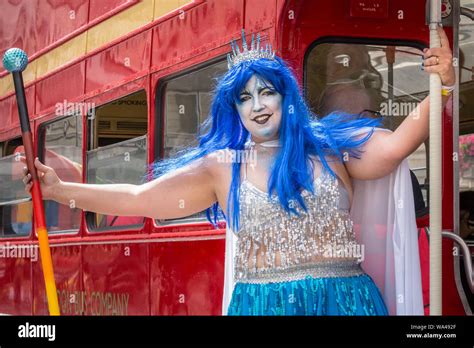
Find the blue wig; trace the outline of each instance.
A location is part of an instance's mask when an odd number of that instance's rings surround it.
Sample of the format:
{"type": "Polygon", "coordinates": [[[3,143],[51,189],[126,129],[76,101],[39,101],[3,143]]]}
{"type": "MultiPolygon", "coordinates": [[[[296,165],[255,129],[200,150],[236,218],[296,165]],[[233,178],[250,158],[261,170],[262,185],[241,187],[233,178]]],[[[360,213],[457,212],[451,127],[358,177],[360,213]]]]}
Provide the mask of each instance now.
{"type": "MultiPolygon", "coordinates": [[[[243,150],[250,134],[241,121],[236,106],[240,101],[240,94],[250,78],[254,75],[272,84],[275,90],[282,95],[282,116],[279,132],[280,149],[273,164],[267,186],[269,195],[277,194],[281,205],[288,214],[299,214],[291,202],[296,202],[306,211],[308,211],[300,190],[305,189],[314,194],[313,183],[313,168],[309,156],[318,156],[324,167],[335,178],[335,174],[327,163],[326,156],[334,156],[342,161],[345,153],[353,157],[360,158],[359,148],[369,139],[373,132],[373,128],[380,124],[380,120],[364,118],[339,112],[334,112],[319,120],[310,110],[304,100],[294,75],[287,65],[277,56],[274,60],[264,58],[245,61],[232,67],[219,81],[214,94],[209,116],[201,126],[198,136],[199,145],[181,150],[171,158],[155,162],[151,168],[152,177],[155,178],[218,150],[230,149],[235,150],[243,150]],[[355,132],[363,127],[370,127],[371,131],[363,137],[356,137],[355,132]]],[[[235,161],[232,165],[232,177],[227,204],[227,210],[224,215],[229,226],[237,233],[239,226],[239,196],[241,161],[235,161]]],[[[221,210],[217,202],[205,211],[208,219],[216,228],[221,210]]]]}

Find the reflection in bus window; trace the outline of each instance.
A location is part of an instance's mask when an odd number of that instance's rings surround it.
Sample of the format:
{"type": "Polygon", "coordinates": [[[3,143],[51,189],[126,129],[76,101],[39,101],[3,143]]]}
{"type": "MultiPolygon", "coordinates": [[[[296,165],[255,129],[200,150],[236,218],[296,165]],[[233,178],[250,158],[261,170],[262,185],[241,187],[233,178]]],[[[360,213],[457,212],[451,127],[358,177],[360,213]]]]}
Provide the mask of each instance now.
{"type": "MultiPolygon", "coordinates": [[[[216,79],[227,71],[227,63],[223,61],[207,67],[194,71],[182,76],[168,80],[164,87],[164,94],[163,98],[164,106],[164,157],[166,158],[173,155],[178,151],[188,146],[196,145],[197,136],[200,126],[208,116],[212,99],[212,92],[215,86],[216,79]]],[[[205,211],[184,218],[185,222],[206,221],[206,216],[205,211]]],[[[158,221],[162,223],[165,221],[158,221]]]]}
{"type": "MultiPolygon", "coordinates": [[[[359,114],[366,117],[382,117],[383,127],[394,131],[425,97],[428,93],[428,77],[420,68],[422,51],[411,47],[332,43],[323,43],[312,48],[307,57],[305,69],[306,93],[309,105],[316,114],[322,117],[334,111],[341,111],[352,114],[359,114]]],[[[407,159],[412,172],[412,180],[415,198],[415,207],[418,218],[428,213],[427,204],[428,181],[427,166],[427,154],[424,143],[407,159]]]]}
{"type": "Polygon", "coordinates": [[[5,237],[26,236],[30,234],[32,226],[32,206],[30,197],[24,190],[24,185],[22,181],[23,176],[22,169],[24,165],[19,160],[18,155],[23,153],[21,137],[5,142],[5,156],[0,158],[0,237],[5,237]]]}
{"type": "MultiPolygon", "coordinates": [[[[133,94],[94,109],[94,117],[90,118],[89,126],[93,131],[93,136],[90,140],[91,147],[87,154],[87,168],[86,177],[87,183],[96,184],[109,184],[116,183],[141,184],[146,171],[147,159],[147,101],[145,91],[140,91],[133,94]]],[[[86,216],[89,227],[95,231],[122,229],[126,226],[135,228],[143,225],[145,218],[130,216],[114,216],[87,212],[86,216]]]]}
{"type": "MultiPolygon", "coordinates": [[[[59,178],[64,181],[78,183],[82,183],[82,122],[81,115],[74,115],[48,124],[42,127],[40,131],[44,146],[42,155],[44,163],[48,166],[54,168],[59,178]]],[[[78,230],[80,226],[81,211],[72,205],[63,205],[53,201],[45,201],[45,214],[48,232],[78,230]]]]}
{"type": "Polygon", "coordinates": [[[165,142],[164,157],[168,157],[184,147],[194,144],[198,130],[198,126],[207,118],[210,108],[215,79],[227,71],[227,67],[225,62],[221,62],[170,80],[165,84],[164,105],[164,117],[165,131],[164,138],[165,142]]]}

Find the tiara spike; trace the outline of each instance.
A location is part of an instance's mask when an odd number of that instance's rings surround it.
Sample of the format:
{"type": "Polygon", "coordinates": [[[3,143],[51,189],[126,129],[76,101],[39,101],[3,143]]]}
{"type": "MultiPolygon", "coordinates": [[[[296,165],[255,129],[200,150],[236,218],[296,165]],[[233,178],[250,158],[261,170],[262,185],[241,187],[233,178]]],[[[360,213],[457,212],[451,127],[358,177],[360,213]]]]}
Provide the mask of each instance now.
{"type": "Polygon", "coordinates": [[[272,51],[272,46],[267,43],[264,48],[261,44],[261,38],[259,32],[257,35],[256,46],[255,43],[255,36],[253,33],[251,37],[250,50],[246,39],[244,30],[242,30],[242,46],[241,48],[235,39],[230,42],[231,45],[232,53],[227,55],[229,69],[236,65],[240,64],[241,62],[262,59],[275,60],[275,52],[272,51]]]}
{"type": "Polygon", "coordinates": [[[244,29],[242,29],[242,48],[243,52],[248,51],[247,43],[246,41],[244,29]]]}

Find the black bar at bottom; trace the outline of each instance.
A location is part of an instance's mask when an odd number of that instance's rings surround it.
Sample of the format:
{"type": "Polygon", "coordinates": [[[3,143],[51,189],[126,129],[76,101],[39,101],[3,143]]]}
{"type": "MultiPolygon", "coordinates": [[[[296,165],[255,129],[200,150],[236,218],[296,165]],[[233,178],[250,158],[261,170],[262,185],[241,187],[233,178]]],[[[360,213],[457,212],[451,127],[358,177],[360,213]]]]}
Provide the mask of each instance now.
{"type": "Polygon", "coordinates": [[[259,344],[286,344],[309,343],[316,346],[320,344],[377,344],[430,345],[445,345],[450,347],[463,346],[474,347],[474,317],[313,317],[165,317],[37,317],[28,317],[12,316],[0,318],[0,346],[4,348],[10,345],[33,346],[56,344],[129,344],[133,346],[143,344],[224,344],[229,343],[246,345],[250,343],[259,344]],[[44,337],[37,337],[41,332],[44,337]],[[52,333],[54,325],[54,339],[52,333]]]}

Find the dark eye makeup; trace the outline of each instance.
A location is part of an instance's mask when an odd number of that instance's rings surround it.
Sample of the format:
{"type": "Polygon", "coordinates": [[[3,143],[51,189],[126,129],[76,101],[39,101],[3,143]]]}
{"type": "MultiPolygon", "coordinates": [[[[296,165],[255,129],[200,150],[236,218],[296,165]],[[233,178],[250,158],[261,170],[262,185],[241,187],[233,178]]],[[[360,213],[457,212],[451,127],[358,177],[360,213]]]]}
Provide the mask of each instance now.
{"type": "MultiPolygon", "coordinates": [[[[276,94],[276,90],[268,86],[261,88],[259,91],[260,94],[265,95],[274,95],[276,94]]],[[[245,90],[243,91],[242,91],[239,98],[240,102],[243,102],[251,98],[251,93],[245,90]]]]}

